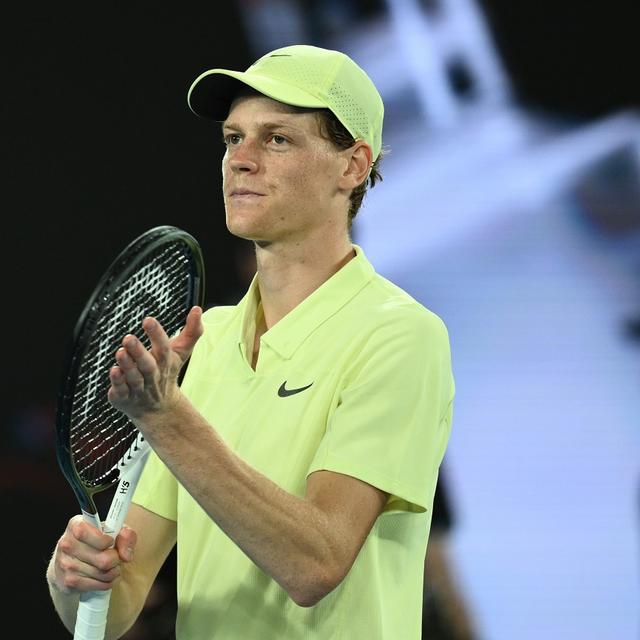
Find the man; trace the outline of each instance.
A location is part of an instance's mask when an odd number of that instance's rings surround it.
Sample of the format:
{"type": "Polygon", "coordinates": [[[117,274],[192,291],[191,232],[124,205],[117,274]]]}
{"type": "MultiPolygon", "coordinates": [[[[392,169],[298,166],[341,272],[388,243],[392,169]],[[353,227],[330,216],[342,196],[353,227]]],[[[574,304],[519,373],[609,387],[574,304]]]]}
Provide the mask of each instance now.
{"type": "Polygon", "coordinates": [[[77,517],[71,519],[54,552],[47,574],[53,601],[66,626],[72,629],[79,591],[112,589],[107,635],[115,639],[133,624],[165,559],[177,543],[178,593],[177,637],[184,640],[328,638],[417,640],[420,636],[423,566],[438,470],[450,433],[454,390],[447,331],[439,318],[375,272],[361,248],[351,243],[349,230],[368,181],[375,180],[381,148],[383,105],[377,90],[364,71],[343,53],[309,46],[291,46],[268,53],[245,72],[214,69],[199,76],[189,90],[189,107],[203,117],[224,121],[223,189],[228,230],[255,243],[257,274],[239,305],[191,310],[181,333],[170,339],[156,320],[147,317],[142,324],[152,343],[149,352],[135,336],[125,336],[110,375],[109,401],[133,420],[153,448],[122,531],[114,541],[77,517]],[[186,360],[190,360],[181,387],[176,380],[186,360]]]}

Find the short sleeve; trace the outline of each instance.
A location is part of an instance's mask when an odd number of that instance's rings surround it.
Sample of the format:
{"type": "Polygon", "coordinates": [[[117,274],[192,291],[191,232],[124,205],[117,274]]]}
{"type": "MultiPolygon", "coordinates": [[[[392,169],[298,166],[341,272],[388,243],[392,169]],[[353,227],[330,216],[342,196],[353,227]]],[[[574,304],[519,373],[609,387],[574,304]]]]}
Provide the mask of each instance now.
{"type": "Polygon", "coordinates": [[[133,496],[132,501],[141,506],[167,519],[177,521],[177,501],[178,485],[175,477],[152,450],[148,458],[133,496]]]}
{"type": "Polygon", "coordinates": [[[391,494],[389,504],[395,503],[395,508],[423,512],[431,507],[437,473],[447,445],[451,428],[454,388],[448,332],[442,320],[430,311],[421,307],[408,309],[387,319],[374,331],[344,377],[339,401],[334,412],[329,418],[326,431],[308,471],[327,470],[353,476],[391,494]]]}

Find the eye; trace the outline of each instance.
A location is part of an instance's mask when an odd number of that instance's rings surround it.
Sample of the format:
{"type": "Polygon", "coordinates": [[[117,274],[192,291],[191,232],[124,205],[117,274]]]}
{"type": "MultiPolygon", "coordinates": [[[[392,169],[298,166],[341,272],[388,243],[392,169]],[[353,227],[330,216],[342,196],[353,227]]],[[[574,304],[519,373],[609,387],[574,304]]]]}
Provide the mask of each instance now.
{"type": "Polygon", "coordinates": [[[239,144],[241,138],[240,134],[235,133],[231,133],[224,136],[223,137],[223,143],[227,146],[233,146],[239,144]]]}
{"type": "Polygon", "coordinates": [[[288,142],[288,140],[283,136],[279,134],[273,134],[270,138],[270,140],[278,146],[282,146],[284,144],[288,142]]]}

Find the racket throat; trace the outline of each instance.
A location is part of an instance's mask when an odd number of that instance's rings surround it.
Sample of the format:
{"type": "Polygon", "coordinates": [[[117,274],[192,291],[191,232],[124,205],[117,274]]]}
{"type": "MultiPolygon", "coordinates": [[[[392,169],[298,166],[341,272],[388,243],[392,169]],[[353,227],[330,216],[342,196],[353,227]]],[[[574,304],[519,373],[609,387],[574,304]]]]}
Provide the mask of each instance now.
{"type": "Polygon", "coordinates": [[[91,524],[97,528],[102,531],[103,529],[97,510],[92,513],[82,508],[82,514],[85,521],[91,524]]]}

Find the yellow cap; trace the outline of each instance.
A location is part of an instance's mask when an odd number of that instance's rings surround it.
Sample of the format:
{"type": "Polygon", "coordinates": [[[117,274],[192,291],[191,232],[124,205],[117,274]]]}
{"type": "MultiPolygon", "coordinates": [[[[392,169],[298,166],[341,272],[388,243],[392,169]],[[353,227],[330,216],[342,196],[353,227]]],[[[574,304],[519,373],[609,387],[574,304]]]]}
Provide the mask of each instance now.
{"type": "Polygon", "coordinates": [[[198,76],[189,89],[187,99],[189,107],[196,114],[206,118],[223,121],[227,116],[230,105],[240,88],[240,82],[273,99],[294,106],[314,108],[327,108],[333,113],[354,138],[364,140],[371,146],[374,159],[378,157],[382,144],[382,131],[384,108],[380,94],[367,74],[347,55],[338,51],[307,45],[294,45],[274,50],[264,55],[243,72],[224,69],[211,69],[198,76]]]}

